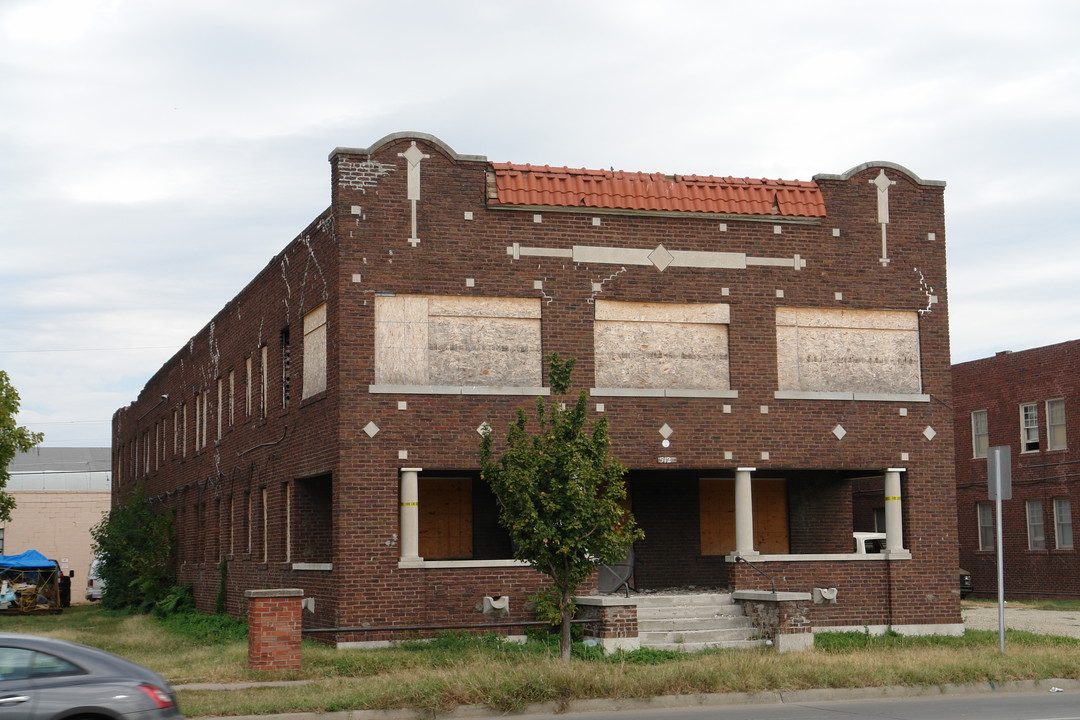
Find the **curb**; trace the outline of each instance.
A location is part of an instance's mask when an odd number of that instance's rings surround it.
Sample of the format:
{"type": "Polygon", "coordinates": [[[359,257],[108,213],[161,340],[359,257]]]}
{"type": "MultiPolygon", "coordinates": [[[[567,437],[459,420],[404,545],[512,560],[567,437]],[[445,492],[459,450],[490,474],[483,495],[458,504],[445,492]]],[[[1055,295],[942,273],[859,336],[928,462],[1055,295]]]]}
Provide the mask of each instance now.
{"type": "MultiPolygon", "coordinates": [[[[964,696],[994,693],[1013,694],[1049,692],[1052,687],[1071,692],[1080,691],[1080,680],[1050,678],[1043,680],[1013,681],[1000,684],[989,683],[931,686],[895,686],[856,688],[826,688],[789,691],[769,691],[758,693],[724,693],[660,696],[649,699],[594,699],[560,703],[549,702],[529,705],[521,712],[512,714],[479,705],[460,706],[447,712],[437,713],[419,709],[369,710],[353,710],[322,713],[314,712],[218,717],[204,717],[199,720],[417,720],[491,718],[499,717],[644,710],[653,710],[736,705],[795,704],[810,702],[939,696],[964,696]]],[[[245,687],[297,685],[308,681],[248,683],[233,685],[190,685],[178,687],[190,689],[225,689],[245,687]]]]}

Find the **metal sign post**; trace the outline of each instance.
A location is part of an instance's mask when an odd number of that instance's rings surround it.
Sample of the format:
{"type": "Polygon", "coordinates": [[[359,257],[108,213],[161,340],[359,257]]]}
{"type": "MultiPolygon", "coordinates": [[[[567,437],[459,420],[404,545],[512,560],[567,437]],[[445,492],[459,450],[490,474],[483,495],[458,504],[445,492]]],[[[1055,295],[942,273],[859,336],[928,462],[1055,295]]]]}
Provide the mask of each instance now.
{"type": "Polygon", "coordinates": [[[995,501],[996,519],[996,548],[999,628],[999,651],[1005,653],[1004,584],[1003,579],[1002,500],[1011,499],[1011,446],[995,446],[988,448],[987,462],[988,494],[989,499],[995,501]]]}

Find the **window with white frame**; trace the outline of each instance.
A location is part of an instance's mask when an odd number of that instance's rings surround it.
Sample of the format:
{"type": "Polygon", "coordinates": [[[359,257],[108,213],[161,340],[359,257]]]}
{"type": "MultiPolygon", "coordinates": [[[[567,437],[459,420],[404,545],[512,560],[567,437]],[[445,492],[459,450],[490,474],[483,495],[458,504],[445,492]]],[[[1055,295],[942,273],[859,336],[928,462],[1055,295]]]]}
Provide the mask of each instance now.
{"type": "Polygon", "coordinates": [[[1055,537],[1055,545],[1058,550],[1070,550],[1074,548],[1073,539],[1071,511],[1071,500],[1068,498],[1054,498],[1054,505],[1055,537]]]}
{"type": "Polygon", "coordinates": [[[220,376],[217,380],[217,413],[216,418],[217,422],[216,429],[216,441],[221,442],[223,435],[223,429],[224,415],[223,411],[224,405],[224,379],[220,376]]]}
{"type": "Polygon", "coordinates": [[[995,527],[993,513],[993,505],[988,502],[977,503],[978,537],[978,546],[979,550],[991,550],[995,549],[995,527]]]}
{"type": "Polygon", "coordinates": [[[194,450],[197,454],[202,448],[201,437],[201,430],[203,419],[203,393],[196,393],[195,400],[195,417],[194,440],[194,450]]]}
{"type": "Polygon", "coordinates": [[[973,454],[973,458],[983,458],[987,457],[988,449],[988,430],[987,409],[972,411],[971,416],[973,454]]]}
{"type": "Polygon", "coordinates": [[[268,374],[268,345],[263,345],[260,349],[260,415],[263,419],[267,416],[268,410],[269,383],[268,374]]]}
{"type": "Polygon", "coordinates": [[[253,374],[253,359],[249,356],[245,361],[246,374],[245,385],[245,415],[250,416],[252,412],[253,374]]]}
{"type": "Polygon", "coordinates": [[[1042,550],[1046,549],[1042,500],[1029,500],[1025,502],[1027,518],[1028,546],[1029,550],[1042,550]]]}
{"type": "Polygon", "coordinates": [[[1031,452],[1038,451],[1040,447],[1039,442],[1038,411],[1037,403],[1028,403],[1020,405],[1021,437],[1021,452],[1031,452]]]}
{"type": "Polygon", "coordinates": [[[1060,450],[1066,448],[1066,423],[1064,398],[1059,398],[1046,401],[1047,445],[1047,450],[1060,450]]]}

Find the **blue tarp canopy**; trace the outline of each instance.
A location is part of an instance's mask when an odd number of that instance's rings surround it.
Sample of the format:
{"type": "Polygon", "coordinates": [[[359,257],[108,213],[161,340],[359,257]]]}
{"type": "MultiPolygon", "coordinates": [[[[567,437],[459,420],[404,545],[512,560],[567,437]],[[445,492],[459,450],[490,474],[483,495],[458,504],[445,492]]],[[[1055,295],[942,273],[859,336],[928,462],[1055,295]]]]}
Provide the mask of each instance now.
{"type": "Polygon", "coordinates": [[[0,555],[0,570],[15,569],[55,569],[56,564],[35,550],[29,550],[25,552],[17,555],[0,555]]]}

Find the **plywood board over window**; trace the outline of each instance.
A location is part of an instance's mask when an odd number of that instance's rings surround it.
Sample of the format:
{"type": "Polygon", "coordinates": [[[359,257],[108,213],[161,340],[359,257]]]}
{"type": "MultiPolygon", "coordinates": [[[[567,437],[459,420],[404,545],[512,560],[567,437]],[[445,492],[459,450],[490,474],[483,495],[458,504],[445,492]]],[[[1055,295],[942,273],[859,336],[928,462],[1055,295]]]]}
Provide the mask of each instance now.
{"type": "Polygon", "coordinates": [[[323,303],[304,316],[303,361],[303,379],[302,400],[326,390],[327,372],[327,323],[326,304],[323,303]]]}
{"type": "Polygon", "coordinates": [[[785,391],[877,393],[884,394],[916,394],[921,392],[918,313],[909,311],[800,308],[783,307],[776,310],[778,390],[785,391]]]}
{"type": "MultiPolygon", "coordinates": [[[[736,551],[735,532],[735,482],[733,478],[702,478],[699,482],[700,545],[702,555],[726,555],[736,551]]],[[[786,480],[777,478],[755,478],[752,482],[754,540],[755,550],[762,554],[787,554],[789,550],[789,540],[786,480]]]]}
{"type": "Polygon", "coordinates": [[[540,325],[541,307],[539,299],[441,296],[398,295],[390,297],[376,296],[375,343],[376,385],[467,387],[473,386],[520,387],[540,387],[542,373],[540,325]]]}
{"type": "Polygon", "coordinates": [[[471,559],[473,554],[472,491],[472,478],[453,477],[449,478],[423,477],[418,488],[419,524],[419,553],[425,560],[456,559],[471,559]]]}
{"type": "Polygon", "coordinates": [[[596,300],[595,305],[594,340],[596,364],[596,387],[601,388],[660,388],[725,390],[730,388],[727,327],[730,309],[726,304],[625,302],[596,300]]]}

